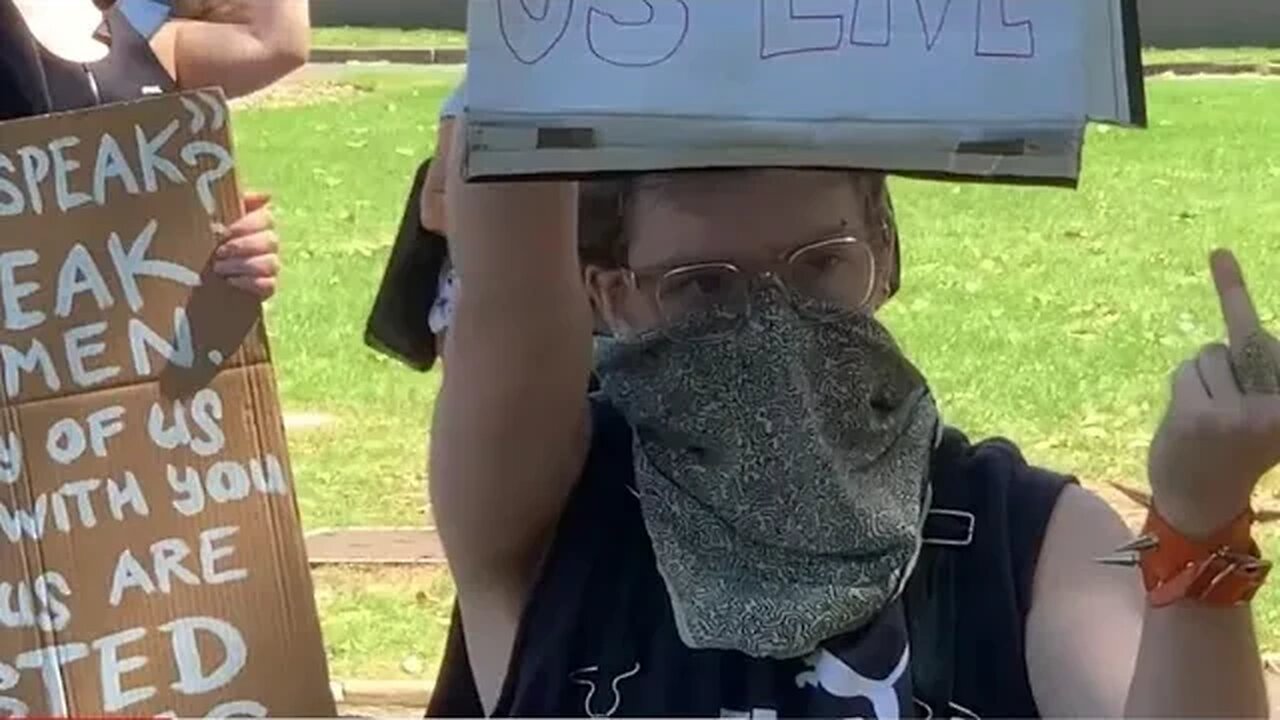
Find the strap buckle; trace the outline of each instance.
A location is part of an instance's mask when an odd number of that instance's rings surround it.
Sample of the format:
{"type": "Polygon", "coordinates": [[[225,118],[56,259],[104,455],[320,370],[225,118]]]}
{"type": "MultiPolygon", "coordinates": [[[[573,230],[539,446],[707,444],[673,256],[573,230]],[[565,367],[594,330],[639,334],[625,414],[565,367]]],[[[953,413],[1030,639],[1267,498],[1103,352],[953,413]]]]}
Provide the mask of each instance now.
{"type": "Polygon", "coordinates": [[[921,539],[924,545],[952,547],[966,547],[973,543],[976,521],[974,514],[966,511],[943,509],[929,509],[921,539]]]}

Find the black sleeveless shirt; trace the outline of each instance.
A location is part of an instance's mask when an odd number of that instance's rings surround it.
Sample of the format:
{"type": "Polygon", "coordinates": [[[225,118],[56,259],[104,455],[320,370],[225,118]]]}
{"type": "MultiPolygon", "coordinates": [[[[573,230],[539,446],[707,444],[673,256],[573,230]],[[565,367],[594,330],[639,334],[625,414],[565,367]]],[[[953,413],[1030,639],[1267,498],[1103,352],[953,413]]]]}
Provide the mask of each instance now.
{"type": "Polygon", "coordinates": [[[147,95],[168,92],[177,89],[173,79],[155,56],[148,42],[115,6],[103,11],[104,20],[97,36],[111,48],[105,59],[91,63],[80,63],[64,60],[45,49],[33,36],[13,0],[0,0],[0,121],[54,112],[74,110],[101,104],[138,99],[147,95]]]}
{"type": "MultiPolygon", "coordinates": [[[[733,652],[688,649],[679,638],[633,487],[631,430],[607,404],[593,403],[593,443],[582,479],[569,500],[541,576],[525,608],[496,715],[533,717],[636,716],[725,717],[1038,717],[1026,670],[1024,632],[1036,562],[1047,524],[1062,489],[1072,479],[1029,467],[1013,444],[997,439],[973,445],[959,431],[946,430],[932,462],[933,508],[926,524],[924,550],[903,599],[868,627],[828,642],[812,657],[789,661],[757,659],[733,652]]],[[[428,716],[475,715],[479,713],[457,614],[428,716]]]]}

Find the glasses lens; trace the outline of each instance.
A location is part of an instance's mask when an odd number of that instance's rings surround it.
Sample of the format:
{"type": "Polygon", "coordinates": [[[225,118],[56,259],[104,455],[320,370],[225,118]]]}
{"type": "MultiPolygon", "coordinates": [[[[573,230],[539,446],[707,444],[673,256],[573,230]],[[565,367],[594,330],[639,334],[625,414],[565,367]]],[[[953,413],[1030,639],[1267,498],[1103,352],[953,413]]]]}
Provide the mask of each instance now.
{"type": "Polygon", "coordinates": [[[806,309],[821,314],[856,312],[865,309],[871,297],[875,279],[875,255],[867,244],[851,238],[821,242],[801,250],[790,258],[788,284],[806,309]]]}
{"type": "Polygon", "coordinates": [[[667,274],[660,280],[657,290],[658,301],[666,326],[670,332],[686,337],[707,337],[732,331],[745,312],[748,295],[746,281],[738,270],[730,266],[699,266],[677,269],[667,274]]]}

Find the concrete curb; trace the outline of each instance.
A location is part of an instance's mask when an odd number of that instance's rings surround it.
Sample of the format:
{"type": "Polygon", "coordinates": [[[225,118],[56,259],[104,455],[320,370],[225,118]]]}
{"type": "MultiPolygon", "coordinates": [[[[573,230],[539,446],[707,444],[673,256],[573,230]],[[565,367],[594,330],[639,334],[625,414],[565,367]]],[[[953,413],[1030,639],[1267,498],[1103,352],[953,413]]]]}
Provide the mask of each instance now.
{"type": "Polygon", "coordinates": [[[343,705],[393,706],[425,708],[430,698],[433,687],[432,683],[424,681],[374,680],[349,679],[351,680],[336,680],[330,683],[331,692],[336,703],[343,705]]]}
{"type": "MultiPolygon", "coordinates": [[[[354,62],[411,64],[424,65],[461,64],[466,62],[466,48],[375,48],[319,47],[312,49],[310,61],[316,63],[349,63],[354,62]]],[[[1145,74],[1149,76],[1172,75],[1180,76],[1195,75],[1225,75],[1230,76],[1251,74],[1280,76],[1280,58],[1262,63],[1168,62],[1164,63],[1153,63],[1145,67],[1145,74]]]]}

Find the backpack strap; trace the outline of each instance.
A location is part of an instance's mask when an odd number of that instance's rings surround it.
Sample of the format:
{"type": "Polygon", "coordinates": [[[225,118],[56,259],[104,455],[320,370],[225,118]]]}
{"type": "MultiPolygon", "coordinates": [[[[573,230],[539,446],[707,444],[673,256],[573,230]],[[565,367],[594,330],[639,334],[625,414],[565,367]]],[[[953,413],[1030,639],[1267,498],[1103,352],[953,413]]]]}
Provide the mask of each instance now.
{"type": "MultiPolygon", "coordinates": [[[[973,445],[958,431],[949,430],[935,451],[930,476],[932,500],[924,525],[919,559],[903,593],[908,633],[912,647],[912,678],[917,707],[927,717],[977,717],[955,701],[958,687],[961,657],[973,658],[972,648],[957,646],[960,612],[975,612],[973,595],[962,593],[961,575],[974,569],[973,559],[965,553],[994,551],[990,543],[1007,544],[1012,598],[995,598],[1023,617],[1029,612],[1036,563],[1049,519],[1064,487],[1075,482],[1072,478],[1029,466],[1014,444],[997,438],[973,445]],[[984,520],[984,528],[975,527],[978,517],[984,520]]],[[[1010,678],[1003,708],[1020,708],[1013,716],[1035,716],[1034,698],[1027,678],[1010,678]]],[[[1007,639],[1017,645],[1020,635],[1007,639]]]]}
{"type": "Polygon", "coordinates": [[[975,519],[973,514],[963,510],[931,509],[926,520],[923,535],[923,543],[915,571],[908,582],[904,595],[909,635],[913,649],[911,666],[913,689],[916,702],[925,706],[927,716],[949,716],[953,699],[955,668],[956,580],[957,576],[956,555],[972,543],[975,519]]]}
{"type": "Polygon", "coordinates": [[[906,613],[906,631],[911,644],[911,683],[915,704],[925,717],[951,717],[955,698],[956,649],[955,645],[957,556],[973,544],[975,517],[970,508],[969,487],[964,481],[950,478],[959,447],[969,446],[964,437],[941,428],[929,476],[929,509],[920,532],[920,554],[902,597],[906,613]]]}

